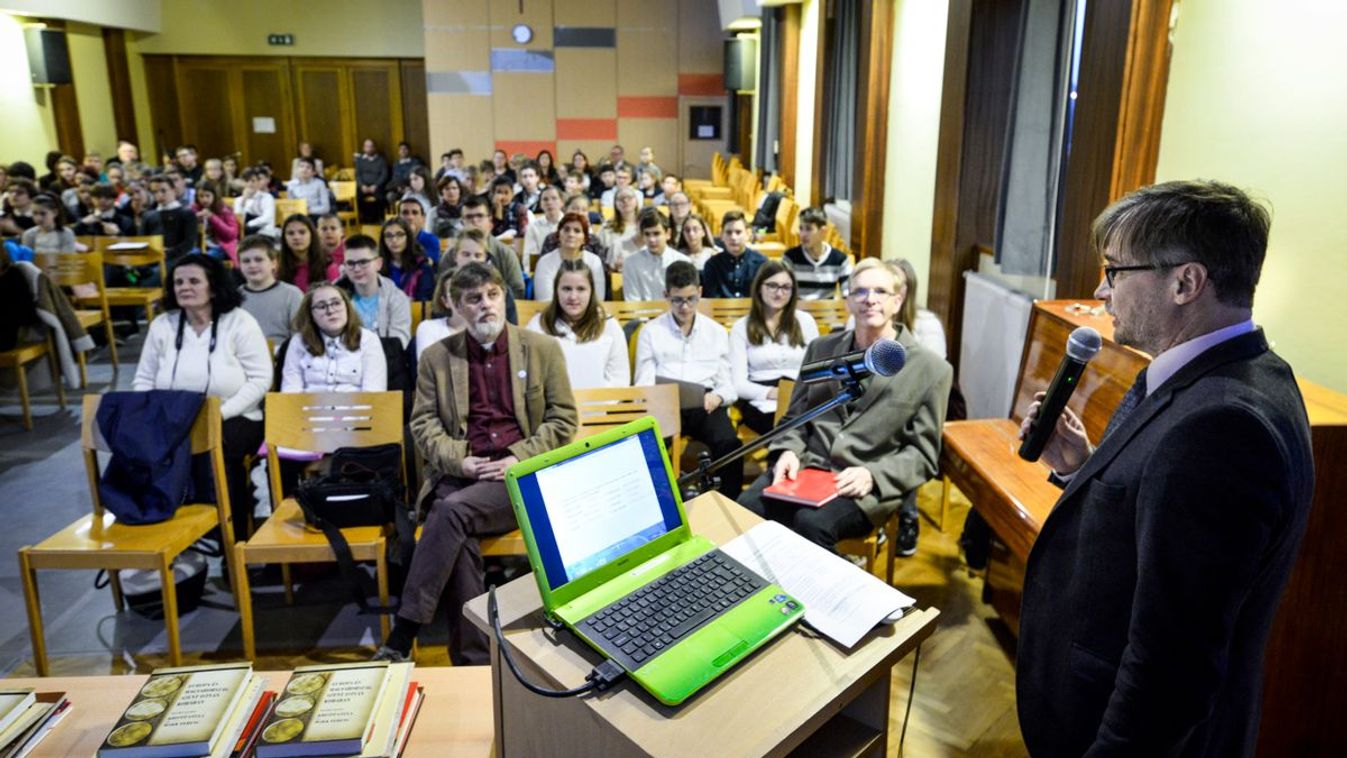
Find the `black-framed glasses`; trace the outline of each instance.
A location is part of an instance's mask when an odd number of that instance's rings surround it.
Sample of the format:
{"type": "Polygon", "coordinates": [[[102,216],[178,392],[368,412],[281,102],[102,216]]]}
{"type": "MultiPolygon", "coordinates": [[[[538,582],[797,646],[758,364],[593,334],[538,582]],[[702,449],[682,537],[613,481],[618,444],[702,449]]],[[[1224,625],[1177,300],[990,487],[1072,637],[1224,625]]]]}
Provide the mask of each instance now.
{"type": "Polygon", "coordinates": [[[344,308],[344,301],[340,300],[332,300],[312,304],[311,309],[315,312],[333,312],[338,311],[344,308]]]}
{"type": "Polygon", "coordinates": [[[358,269],[369,265],[378,258],[354,259],[348,258],[344,261],[344,265],[353,269],[358,269]]]}
{"type": "Polygon", "coordinates": [[[1183,264],[1183,262],[1176,263],[1143,264],[1131,265],[1127,265],[1105,266],[1103,270],[1107,284],[1111,290],[1115,285],[1116,274],[1120,272],[1137,271],[1149,271],[1169,269],[1183,264]]]}

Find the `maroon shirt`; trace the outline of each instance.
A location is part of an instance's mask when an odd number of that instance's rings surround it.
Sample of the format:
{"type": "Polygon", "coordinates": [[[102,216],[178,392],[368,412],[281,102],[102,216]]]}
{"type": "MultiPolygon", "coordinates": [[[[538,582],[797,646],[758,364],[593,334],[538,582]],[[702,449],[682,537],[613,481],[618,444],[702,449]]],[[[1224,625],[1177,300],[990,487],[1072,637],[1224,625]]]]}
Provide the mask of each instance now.
{"type": "Polygon", "coordinates": [[[467,438],[472,455],[496,459],[509,455],[508,446],[525,438],[515,416],[508,346],[507,333],[503,330],[495,342],[485,347],[470,335],[466,336],[469,382],[469,409],[467,423],[467,438]]]}

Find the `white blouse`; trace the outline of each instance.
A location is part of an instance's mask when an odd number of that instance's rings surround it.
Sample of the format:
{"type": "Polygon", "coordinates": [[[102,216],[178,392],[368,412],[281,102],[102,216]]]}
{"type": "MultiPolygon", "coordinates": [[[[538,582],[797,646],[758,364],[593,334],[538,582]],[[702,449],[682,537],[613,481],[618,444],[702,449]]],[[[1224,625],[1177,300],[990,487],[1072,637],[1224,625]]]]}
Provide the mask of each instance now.
{"type": "Polygon", "coordinates": [[[157,316],[150,325],[133,382],[133,390],[169,389],[199,391],[221,398],[221,414],[224,419],[242,416],[255,421],[262,420],[261,404],[272,383],[273,360],[261,328],[251,314],[239,307],[217,318],[214,350],[211,349],[212,330],[209,326],[199,334],[190,324],[184,325],[181,349],[177,347],[178,322],[186,316],[179,309],[157,316]]]}
{"type": "Polygon", "coordinates": [[[338,337],[324,337],[324,354],[318,357],[310,353],[299,334],[292,335],[282,371],[281,392],[340,392],[385,391],[387,387],[387,364],[379,337],[372,331],[362,328],[360,346],[356,351],[348,350],[338,337]]]}
{"type": "Polygon", "coordinates": [[[736,320],[730,331],[730,365],[732,379],[737,395],[764,413],[773,414],[777,407],[777,399],[767,397],[772,388],[757,382],[772,382],[781,378],[796,379],[807,344],[819,336],[817,324],[808,312],[796,310],[796,318],[805,343],[794,347],[784,335],[776,341],[755,345],[748,344],[747,317],[736,320]]]}
{"type": "MultiPolygon", "coordinates": [[[[626,387],[630,385],[631,377],[626,338],[622,329],[615,318],[609,317],[605,322],[603,331],[598,338],[589,342],[578,342],[575,335],[564,321],[558,324],[558,331],[562,333],[557,337],[566,360],[568,374],[572,388],[626,387]]],[[[541,324],[542,313],[538,313],[528,323],[525,328],[535,332],[546,334],[541,324]]]]}
{"type": "MultiPolygon", "coordinates": [[[[554,250],[545,254],[539,259],[534,277],[534,299],[540,301],[550,301],[554,298],[553,287],[555,278],[562,262],[560,250],[554,250]]],[[[602,260],[595,254],[587,250],[582,250],[581,260],[589,267],[594,295],[602,299],[606,286],[606,277],[602,260]]]]}
{"type": "Polygon", "coordinates": [[[615,268],[619,265],[618,261],[625,263],[626,259],[644,249],[644,243],[638,232],[638,225],[634,223],[625,228],[625,231],[620,234],[605,227],[600,233],[600,241],[608,252],[608,258],[606,263],[615,268]]]}
{"type": "Polygon", "coordinates": [[[455,326],[450,324],[450,319],[446,317],[441,317],[423,320],[418,326],[415,335],[415,342],[416,356],[418,361],[429,346],[463,330],[463,326],[455,326]]]}

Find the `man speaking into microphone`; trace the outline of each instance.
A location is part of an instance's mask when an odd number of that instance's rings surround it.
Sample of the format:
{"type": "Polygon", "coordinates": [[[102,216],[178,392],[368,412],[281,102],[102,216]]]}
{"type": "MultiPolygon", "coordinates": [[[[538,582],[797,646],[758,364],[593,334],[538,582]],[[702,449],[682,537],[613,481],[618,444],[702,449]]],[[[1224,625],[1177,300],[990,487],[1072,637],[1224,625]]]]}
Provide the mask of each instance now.
{"type": "MultiPolygon", "coordinates": [[[[1124,397],[1097,446],[1092,448],[1079,419],[1067,408],[1058,420],[1042,456],[1066,487],[1028,556],[1016,667],[1018,707],[1024,740],[1032,756],[1248,756],[1255,750],[1264,652],[1272,621],[1305,528],[1313,485],[1309,427],[1291,367],[1273,353],[1252,318],[1253,295],[1267,247],[1269,212],[1234,187],[1214,182],[1170,182],[1136,191],[1107,208],[1094,223],[1094,243],[1105,275],[1096,292],[1113,318],[1115,341],[1155,356],[1124,397]]],[[[1026,431],[1039,410],[1035,404],[1024,421],[1026,431]]]]}
{"type": "MultiPolygon", "coordinates": [[[[882,524],[897,510],[907,494],[936,474],[942,426],[952,379],[952,367],[938,356],[919,346],[912,332],[894,322],[907,292],[901,270],[869,257],[858,264],[851,278],[847,304],[856,328],[821,336],[809,344],[803,358],[803,367],[868,349],[881,340],[896,340],[907,351],[903,368],[892,376],[868,375],[859,380],[865,391],[861,398],[837,407],[776,440],[769,448],[769,470],[738,498],[741,504],[762,516],[783,523],[810,540],[833,551],[838,540],[865,536],[882,524]],[[788,503],[763,494],[765,487],[797,476],[805,466],[832,472],[837,497],[818,507],[788,503]]],[[[843,387],[835,380],[796,385],[787,416],[798,416],[838,395],[843,387]]],[[[915,552],[918,526],[914,500],[910,512],[900,515],[900,535],[891,535],[904,555],[915,552]]]]}

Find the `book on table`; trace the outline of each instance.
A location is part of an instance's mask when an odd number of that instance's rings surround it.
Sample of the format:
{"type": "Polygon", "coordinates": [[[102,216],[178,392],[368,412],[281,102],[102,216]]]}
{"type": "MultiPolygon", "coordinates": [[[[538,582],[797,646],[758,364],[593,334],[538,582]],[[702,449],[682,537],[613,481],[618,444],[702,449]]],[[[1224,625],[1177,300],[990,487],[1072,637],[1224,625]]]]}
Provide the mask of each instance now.
{"type": "Polygon", "coordinates": [[[10,688],[0,689],[0,734],[26,713],[28,709],[36,700],[36,694],[34,688],[10,688]]]}
{"type": "Polygon", "coordinates": [[[38,693],[36,702],[28,707],[36,712],[30,726],[11,740],[6,743],[0,753],[0,758],[24,758],[31,755],[45,737],[71,711],[71,703],[64,692],[38,693]]]}
{"type": "Polygon", "coordinates": [[[174,758],[178,756],[228,755],[244,722],[261,694],[261,681],[253,678],[250,662],[156,669],[137,693],[104,741],[98,752],[99,758],[174,758]]]}
{"type": "Polygon", "coordinates": [[[803,506],[818,508],[837,498],[839,494],[836,486],[835,475],[832,471],[816,468],[801,468],[794,479],[785,478],[763,490],[763,495],[773,499],[803,506]]]}
{"type": "Polygon", "coordinates": [[[387,755],[392,749],[410,680],[412,664],[367,663],[307,666],[295,669],[267,718],[256,748],[257,758],[288,758],[292,756],[369,755],[387,755]]]}

